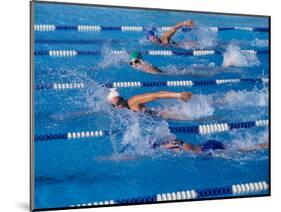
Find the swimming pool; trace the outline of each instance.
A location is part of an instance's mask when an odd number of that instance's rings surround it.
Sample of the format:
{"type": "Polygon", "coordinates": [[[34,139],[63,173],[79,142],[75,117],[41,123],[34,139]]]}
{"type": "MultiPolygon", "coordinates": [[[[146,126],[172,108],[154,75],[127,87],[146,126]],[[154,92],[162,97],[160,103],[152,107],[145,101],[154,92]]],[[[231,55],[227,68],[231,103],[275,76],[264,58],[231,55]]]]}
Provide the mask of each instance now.
{"type": "Polygon", "coordinates": [[[268,17],[226,16],[212,14],[172,12],[162,12],[151,10],[123,9],[35,3],[34,89],[35,145],[35,208],[50,208],[73,207],[112,204],[127,204],[188,199],[206,199],[223,197],[268,194],[269,171],[269,154],[267,149],[246,153],[242,153],[235,150],[268,141],[269,97],[268,85],[269,71],[269,48],[268,17]],[[126,110],[114,109],[106,103],[106,96],[110,87],[116,87],[125,98],[138,94],[162,90],[173,91],[189,91],[194,94],[189,102],[166,100],[161,100],[148,104],[153,108],[171,111],[179,116],[182,120],[168,120],[126,110]],[[198,27],[192,30],[180,31],[175,35],[175,40],[198,40],[198,48],[164,48],[146,42],[142,27],[155,28],[160,32],[163,28],[188,19],[193,19],[198,27]],[[156,141],[174,137],[193,144],[201,144],[210,139],[216,139],[231,147],[231,151],[199,155],[188,153],[176,153],[162,149],[151,149],[149,142],[153,137],[156,141]],[[144,59],[161,68],[167,74],[161,75],[153,75],[132,69],[128,63],[128,55],[129,51],[141,51],[144,59]],[[233,66],[221,67],[230,61],[233,66]],[[126,152],[121,151],[126,146],[126,152]]]}

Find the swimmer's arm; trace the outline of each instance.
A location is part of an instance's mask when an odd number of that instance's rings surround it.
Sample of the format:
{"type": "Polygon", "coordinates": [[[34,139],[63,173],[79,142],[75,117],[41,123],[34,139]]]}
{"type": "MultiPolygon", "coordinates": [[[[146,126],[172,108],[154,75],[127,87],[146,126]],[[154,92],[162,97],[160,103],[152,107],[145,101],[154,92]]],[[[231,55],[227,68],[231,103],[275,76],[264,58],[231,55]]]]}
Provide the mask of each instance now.
{"type": "Polygon", "coordinates": [[[163,73],[161,72],[163,71],[158,68],[152,65],[148,64],[141,60],[141,66],[140,64],[139,69],[145,72],[152,74],[156,74],[163,73]]]}
{"type": "Polygon", "coordinates": [[[200,147],[198,146],[193,145],[185,143],[183,143],[182,148],[184,151],[190,152],[190,151],[194,153],[201,153],[202,152],[200,147]]]}
{"type": "Polygon", "coordinates": [[[159,68],[152,66],[148,67],[150,68],[144,69],[142,70],[144,71],[151,74],[157,74],[162,73],[162,69],[161,71],[159,68]]]}
{"type": "Polygon", "coordinates": [[[175,140],[175,143],[167,143],[162,145],[164,148],[172,150],[178,152],[181,150],[188,152],[196,153],[200,153],[202,152],[200,147],[195,145],[193,145],[186,143],[183,142],[178,140],[175,140]],[[179,145],[177,144],[182,143],[182,146],[180,147],[177,146],[179,145]],[[177,148],[174,147],[179,147],[177,148]]]}
{"type": "Polygon", "coordinates": [[[177,31],[178,30],[182,27],[185,26],[191,26],[189,27],[193,26],[193,21],[191,20],[183,22],[177,24],[173,27],[164,33],[163,34],[160,39],[164,44],[169,44],[171,38],[177,31]]]}
{"type": "Polygon", "coordinates": [[[189,97],[190,99],[192,94],[189,92],[172,92],[164,91],[161,91],[153,93],[148,93],[139,95],[132,97],[128,100],[128,103],[131,109],[138,111],[140,105],[150,102],[160,99],[170,99],[172,98],[185,100],[185,101],[189,99],[189,97]]]}

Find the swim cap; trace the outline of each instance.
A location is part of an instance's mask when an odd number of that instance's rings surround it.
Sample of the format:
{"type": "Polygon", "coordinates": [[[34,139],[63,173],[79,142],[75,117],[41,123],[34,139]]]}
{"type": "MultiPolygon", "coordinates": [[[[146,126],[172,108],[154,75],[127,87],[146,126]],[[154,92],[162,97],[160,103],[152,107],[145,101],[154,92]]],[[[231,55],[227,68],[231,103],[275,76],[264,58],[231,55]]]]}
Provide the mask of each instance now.
{"type": "Polygon", "coordinates": [[[111,88],[107,97],[107,98],[109,101],[113,98],[115,97],[119,97],[120,95],[116,88],[111,88]]]}
{"type": "Polygon", "coordinates": [[[146,39],[149,40],[150,40],[150,37],[156,36],[155,32],[152,30],[148,30],[150,31],[146,31],[146,39]]]}
{"type": "Polygon", "coordinates": [[[130,60],[132,61],[133,60],[140,59],[141,57],[141,53],[135,51],[133,52],[129,55],[130,60]]]}
{"type": "Polygon", "coordinates": [[[214,150],[221,150],[225,149],[224,145],[219,141],[215,140],[208,140],[207,142],[203,143],[201,150],[202,148],[202,152],[208,152],[214,150]]]}

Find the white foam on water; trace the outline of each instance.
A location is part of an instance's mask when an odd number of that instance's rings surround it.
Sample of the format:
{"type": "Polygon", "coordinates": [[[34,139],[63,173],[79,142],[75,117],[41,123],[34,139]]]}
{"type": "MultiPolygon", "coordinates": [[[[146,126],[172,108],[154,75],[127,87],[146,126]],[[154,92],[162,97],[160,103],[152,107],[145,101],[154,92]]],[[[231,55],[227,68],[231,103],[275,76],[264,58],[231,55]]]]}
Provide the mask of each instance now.
{"type": "Polygon", "coordinates": [[[196,40],[196,48],[209,48],[217,45],[217,32],[210,30],[210,28],[202,26],[198,27],[195,27],[191,32],[194,36],[196,40]]]}
{"type": "Polygon", "coordinates": [[[240,131],[236,131],[231,133],[232,137],[233,137],[229,143],[228,141],[227,148],[228,146],[228,151],[226,151],[226,155],[228,159],[238,161],[242,164],[248,161],[254,161],[265,160],[269,159],[267,154],[262,154],[263,151],[267,151],[268,149],[264,147],[260,147],[259,145],[262,144],[266,144],[268,145],[269,140],[268,129],[264,129],[264,130],[258,133],[254,133],[247,131],[242,132],[240,131]]]}
{"type": "Polygon", "coordinates": [[[215,66],[217,65],[213,62],[209,62],[208,64],[192,64],[185,67],[181,67],[174,65],[169,65],[164,67],[160,67],[161,70],[163,70],[164,74],[171,75],[184,75],[196,77],[209,77],[217,75],[223,73],[240,73],[243,71],[242,70],[236,67],[232,67],[226,68],[219,66],[215,66]]]}
{"type": "Polygon", "coordinates": [[[261,144],[268,144],[268,130],[266,129],[260,132],[256,133],[245,131],[230,131],[229,133],[230,137],[226,139],[221,139],[219,135],[212,136],[208,139],[215,139],[222,142],[226,148],[225,150],[216,150],[211,152],[211,156],[207,154],[207,156],[218,158],[226,159],[230,161],[235,161],[239,163],[229,163],[230,166],[238,166],[247,162],[251,161],[268,160],[268,155],[262,153],[267,150],[267,148],[258,146],[261,144]]]}
{"type": "MultiPolygon", "coordinates": [[[[87,89],[66,89],[64,93],[64,91],[50,90],[57,99],[56,106],[60,106],[59,110],[57,109],[51,116],[52,119],[59,121],[63,121],[67,119],[72,119],[80,117],[87,114],[91,111],[88,111],[87,104],[84,103],[87,101],[88,95],[91,91],[87,91],[87,89]],[[69,92],[75,92],[75,95],[69,95],[68,91],[69,92]],[[63,97],[65,101],[59,101],[63,97]]],[[[53,71],[49,74],[53,77],[49,77],[56,83],[62,82],[69,83],[78,83],[82,82],[92,87],[92,86],[98,90],[100,90],[100,86],[88,76],[88,74],[84,72],[80,72],[78,68],[74,69],[61,68],[60,71],[53,71]],[[59,75],[59,79],[57,79],[57,75],[59,75]]],[[[50,105],[50,102],[46,102],[46,104],[50,105]]]]}
{"type": "MultiPolygon", "coordinates": [[[[255,47],[268,47],[269,45],[269,40],[267,39],[263,39],[255,38],[255,39],[248,41],[250,40],[242,39],[243,40],[239,39],[232,39],[231,42],[232,45],[238,46],[242,47],[242,46],[246,48],[248,47],[255,49],[255,47]]],[[[224,46],[230,45],[228,44],[230,43],[225,43],[225,44],[224,46]]]]}
{"type": "Polygon", "coordinates": [[[233,66],[246,67],[259,65],[260,63],[256,55],[254,54],[243,53],[239,47],[233,44],[229,44],[229,45],[227,48],[225,53],[223,53],[223,60],[222,67],[228,67],[233,66]]]}
{"type": "Polygon", "coordinates": [[[265,89],[259,90],[248,91],[246,90],[235,91],[233,90],[229,91],[219,100],[223,107],[228,106],[236,107],[239,106],[245,107],[246,106],[256,106],[261,107],[268,106],[269,97],[268,92],[268,88],[263,88],[265,89]]]}
{"type": "Polygon", "coordinates": [[[123,66],[125,65],[123,64],[128,64],[128,59],[129,55],[128,54],[125,50],[126,49],[122,49],[123,51],[122,53],[118,54],[112,54],[112,49],[109,47],[105,45],[106,46],[103,46],[101,53],[102,57],[102,61],[98,63],[96,68],[101,69],[105,69],[111,67],[119,68],[123,66]]]}
{"type": "Polygon", "coordinates": [[[268,143],[268,132],[269,131],[265,130],[261,132],[256,134],[256,135],[249,133],[235,135],[238,137],[236,139],[232,140],[231,145],[231,146],[234,151],[239,151],[240,149],[243,153],[243,149],[246,152],[253,149],[260,150],[258,149],[262,149],[256,145],[263,143],[268,143]]]}
{"type": "MultiPolygon", "coordinates": [[[[121,151],[121,154],[130,155],[137,155],[141,156],[142,155],[153,156],[156,150],[151,147],[155,143],[161,143],[171,139],[175,139],[175,135],[171,134],[167,122],[163,120],[157,120],[151,117],[138,113],[126,110],[119,114],[114,116],[116,120],[116,118],[121,122],[116,122],[121,124],[123,130],[122,136],[120,139],[120,145],[116,147],[116,153],[121,151]]],[[[116,137],[112,139],[117,139],[116,137]]]]}
{"type": "Polygon", "coordinates": [[[161,108],[157,109],[160,110],[162,115],[167,119],[188,120],[195,120],[201,118],[212,116],[215,110],[211,105],[209,102],[207,97],[202,95],[193,95],[191,99],[186,102],[180,101],[178,101],[178,100],[173,103],[167,104],[161,108]]]}
{"type": "Polygon", "coordinates": [[[109,91],[109,89],[105,87],[102,87],[94,81],[87,78],[87,87],[91,89],[75,89],[75,95],[69,95],[65,94],[68,99],[67,104],[75,108],[65,110],[63,107],[57,112],[53,113],[51,116],[51,118],[58,121],[62,121],[78,119],[83,117],[96,116],[102,117],[107,117],[107,115],[112,109],[110,104],[108,104],[106,97],[109,91]]]}
{"type": "Polygon", "coordinates": [[[257,38],[253,40],[249,43],[254,47],[268,47],[269,45],[269,40],[267,39],[259,39],[257,38]]]}
{"type": "Polygon", "coordinates": [[[146,39],[144,35],[143,37],[139,38],[138,43],[141,45],[146,46],[150,46],[151,44],[151,42],[146,39]]]}
{"type": "Polygon", "coordinates": [[[105,87],[102,87],[95,82],[93,81],[91,84],[91,89],[84,92],[86,92],[86,100],[85,100],[88,107],[91,108],[91,111],[96,112],[102,111],[106,111],[108,112],[111,108],[107,101],[107,96],[109,92],[109,89],[105,87]]]}

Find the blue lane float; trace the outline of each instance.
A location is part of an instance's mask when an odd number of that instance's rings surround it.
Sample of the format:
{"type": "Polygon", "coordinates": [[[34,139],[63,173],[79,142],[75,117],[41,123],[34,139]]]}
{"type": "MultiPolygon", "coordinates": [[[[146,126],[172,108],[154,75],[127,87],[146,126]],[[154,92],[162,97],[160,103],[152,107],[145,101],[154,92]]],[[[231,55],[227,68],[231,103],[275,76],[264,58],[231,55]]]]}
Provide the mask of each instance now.
{"type": "MultiPolygon", "coordinates": [[[[144,55],[157,56],[202,56],[221,55],[225,52],[219,49],[200,49],[198,50],[154,50],[140,51],[140,53],[144,55]]],[[[98,56],[102,55],[102,51],[100,50],[36,50],[38,51],[34,51],[34,55],[37,56],[48,56],[57,58],[64,57],[88,56],[98,56]]],[[[248,49],[243,49],[242,48],[241,53],[246,54],[268,54],[270,50],[266,49],[262,50],[248,49]]],[[[131,51],[119,50],[112,50],[108,53],[114,55],[126,55],[131,53],[131,51]]]]}
{"type": "MultiPolygon", "coordinates": [[[[89,32],[111,31],[128,32],[141,32],[149,30],[161,31],[163,32],[168,30],[172,27],[168,26],[156,27],[151,28],[147,28],[143,26],[111,26],[89,25],[64,25],[42,24],[37,24],[35,25],[34,26],[34,31],[39,32],[65,31],[89,32]]],[[[232,27],[205,27],[203,28],[207,28],[212,31],[217,32],[223,31],[238,30],[242,31],[259,32],[269,32],[269,28],[263,27],[247,27],[236,26],[232,27]]],[[[180,29],[183,32],[187,32],[191,30],[193,28],[188,27],[184,27],[180,29]]]]}
{"type": "Polygon", "coordinates": [[[269,183],[266,181],[260,181],[258,182],[249,182],[236,184],[225,186],[219,186],[210,188],[196,189],[181,189],[181,190],[164,193],[160,193],[151,195],[140,196],[132,198],[112,200],[89,202],[79,204],[71,205],[72,208],[81,207],[101,206],[108,205],[123,205],[134,204],[151,203],[164,202],[183,201],[190,200],[203,199],[214,198],[224,196],[238,196],[253,195],[258,194],[262,192],[269,192],[269,183]]]}
{"type": "MultiPolygon", "coordinates": [[[[128,81],[114,82],[102,84],[99,85],[109,88],[128,88],[135,87],[133,88],[144,87],[181,87],[204,86],[214,86],[228,84],[234,84],[243,82],[252,83],[268,83],[268,78],[233,78],[229,79],[224,79],[202,80],[186,80],[164,81],[145,82],[137,81],[128,81]]],[[[71,83],[64,83],[42,84],[38,84],[34,86],[34,90],[55,90],[59,91],[68,90],[91,89],[92,87],[91,83],[81,82],[73,82],[71,83]]]]}
{"type": "MultiPolygon", "coordinates": [[[[173,133],[198,134],[201,135],[206,135],[215,133],[219,133],[226,132],[236,129],[246,129],[258,127],[265,127],[269,125],[269,122],[266,118],[265,120],[261,120],[242,122],[217,123],[205,124],[190,126],[183,126],[169,127],[170,131],[173,133]]],[[[34,137],[34,141],[39,141],[62,140],[72,140],[90,138],[94,138],[106,136],[117,133],[123,130],[114,130],[110,131],[106,130],[83,130],[85,131],[68,132],[62,133],[35,135],[34,137]]]]}

